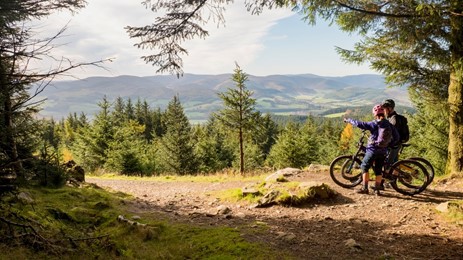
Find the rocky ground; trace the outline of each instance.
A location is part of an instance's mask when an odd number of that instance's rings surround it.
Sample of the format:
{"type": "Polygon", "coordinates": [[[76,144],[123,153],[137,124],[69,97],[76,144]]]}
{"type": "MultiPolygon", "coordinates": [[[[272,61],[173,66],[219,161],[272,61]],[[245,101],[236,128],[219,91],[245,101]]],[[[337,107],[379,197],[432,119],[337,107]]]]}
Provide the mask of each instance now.
{"type": "Polygon", "coordinates": [[[273,247],[291,252],[298,259],[463,259],[463,223],[452,223],[445,219],[436,208],[443,203],[456,199],[463,200],[463,184],[455,180],[433,185],[421,194],[412,197],[402,195],[391,189],[384,191],[381,196],[356,194],[353,189],[346,189],[336,186],[331,180],[327,172],[309,172],[305,171],[289,178],[299,181],[313,181],[326,183],[340,194],[333,199],[322,201],[317,201],[301,207],[291,207],[275,206],[264,208],[254,208],[245,203],[228,203],[217,199],[215,191],[244,187],[250,183],[237,181],[218,183],[194,182],[167,182],[124,180],[111,180],[95,178],[87,178],[87,182],[94,183],[100,186],[132,194],[138,199],[133,208],[134,212],[151,212],[165,216],[172,220],[187,222],[192,224],[213,226],[220,225],[238,227],[247,239],[269,244],[273,247]]]}

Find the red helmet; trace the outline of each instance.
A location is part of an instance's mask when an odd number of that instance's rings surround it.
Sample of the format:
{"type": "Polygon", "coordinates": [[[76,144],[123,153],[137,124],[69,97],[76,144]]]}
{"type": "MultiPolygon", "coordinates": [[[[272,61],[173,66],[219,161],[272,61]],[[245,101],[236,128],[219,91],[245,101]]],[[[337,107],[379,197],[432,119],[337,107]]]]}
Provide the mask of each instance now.
{"type": "Polygon", "coordinates": [[[384,115],[384,111],[383,107],[379,104],[377,105],[375,105],[372,110],[373,115],[376,116],[381,115],[379,114],[384,115]]]}

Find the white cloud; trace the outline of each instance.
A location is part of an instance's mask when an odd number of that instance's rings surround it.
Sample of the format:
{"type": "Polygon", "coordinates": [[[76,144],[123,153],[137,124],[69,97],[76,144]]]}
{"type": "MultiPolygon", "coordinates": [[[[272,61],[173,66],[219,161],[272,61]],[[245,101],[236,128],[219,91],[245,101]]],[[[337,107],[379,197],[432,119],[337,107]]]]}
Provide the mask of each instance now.
{"type": "Polygon", "coordinates": [[[190,55],[184,59],[185,71],[191,73],[202,73],[206,72],[211,74],[226,73],[232,73],[235,66],[235,60],[241,66],[245,66],[253,62],[261,53],[265,47],[262,42],[263,38],[268,35],[271,28],[281,19],[292,15],[288,10],[276,10],[265,12],[258,16],[254,16],[247,12],[243,4],[239,3],[229,7],[225,13],[226,26],[219,28],[213,28],[213,25],[208,26],[209,36],[204,40],[195,40],[187,44],[190,55]]]}
{"type": "MultiPolygon", "coordinates": [[[[232,73],[235,66],[235,61],[249,74],[255,73],[263,75],[290,73],[317,73],[317,71],[311,71],[300,49],[301,45],[293,51],[298,51],[302,54],[285,56],[292,43],[306,44],[304,36],[290,38],[285,31],[271,34],[273,28],[283,19],[294,15],[288,10],[265,10],[260,16],[252,15],[247,11],[242,1],[238,1],[226,7],[225,17],[226,25],[219,28],[212,22],[206,27],[210,35],[205,39],[196,39],[183,43],[190,54],[183,57],[185,73],[211,74],[232,73]],[[289,46],[272,47],[268,45],[280,44],[289,46]],[[249,73],[246,68],[250,69],[249,73]]],[[[88,6],[72,17],[68,12],[62,12],[55,14],[41,24],[48,24],[43,35],[49,35],[56,31],[70,21],[66,36],[59,42],[68,44],[54,50],[56,56],[63,56],[78,62],[88,62],[111,57],[115,58],[114,62],[105,65],[111,72],[92,67],[75,71],[75,75],[82,78],[95,75],[108,76],[114,76],[124,74],[145,76],[146,75],[155,75],[156,68],[144,63],[140,56],[152,54],[152,50],[140,50],[133,46],[139,39],[129,39],[124,27],[129,25],[134,26],[141,26],[151,24],[155,18],[155,14],[136,1],[90,0],[88,6]]],[[[317,63],[313,68],[319,68],[321,63],[317,63]]],[[[313,55],[308,52],[311,47],[307,47],[307,55],[313,55]]],[[[307,42],[312,44],[318,41],[311,40],[307,42]]],[[[315,53],[321,52],[317,50],[310,50],[315,53]]],[[[330,55],[334,56],[332,48],[330,55]]],[[[303,31],[297,33],[303,35],[303,31]]],[[[327,65],[332,68],[332,64],[327,65]]]]}

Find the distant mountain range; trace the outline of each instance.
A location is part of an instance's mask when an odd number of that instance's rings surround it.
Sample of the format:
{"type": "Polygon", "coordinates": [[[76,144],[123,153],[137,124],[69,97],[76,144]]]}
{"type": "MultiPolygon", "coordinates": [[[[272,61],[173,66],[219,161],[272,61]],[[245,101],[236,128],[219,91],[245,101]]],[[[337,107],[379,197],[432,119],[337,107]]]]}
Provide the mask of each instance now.
{"type": "MultiPolygon", "coordinates": [[[[202,121],[207,119],[211,112],[219,110],[224,106],[217,94],[235,86],[230,74],[210,75],[202,75],[186,74],[182,77],[161,75],[141,77],[133,76],[101,77],[91,77],[79,80],[67,81],[56,81],[42,92],[39,98],[46,98],[41,115],[59,120],[75,112],[79,114],[83,112],[91,118],[99,109],[98,104],[105,95],[112,102],[118,97],[126,99],[131,98],[134,104],[139,98],[148,102],[152,108],[164,109],[174,96],[178,94],[185,111],[191,121],[202,121]]],[[[392,98],[399,104],[403,106],[411,106],[407,90],[403,88],[386,88],[383,76],[367,74],[338,77],[328,77],[309,74],[281,75],[259,76],[249,75],[246,87],[253,92],[253,98],[257,100],[256,109],[264,113],[305,115],[310,114],[317,115],[334,108],[372,105],[386,98],[392,98]]]]}

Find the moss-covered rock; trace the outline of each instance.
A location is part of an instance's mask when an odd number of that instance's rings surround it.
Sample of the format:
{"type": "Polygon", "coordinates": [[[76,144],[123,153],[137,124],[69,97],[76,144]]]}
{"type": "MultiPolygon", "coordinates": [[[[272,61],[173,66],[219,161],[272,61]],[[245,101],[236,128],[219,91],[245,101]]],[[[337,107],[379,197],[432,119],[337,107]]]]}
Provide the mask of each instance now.
{"type": "Polygon", "coordinates": [[[275,182],[273,183],[268,183],[264,186],[257,184],[255,189],[260,189],[260,193],[264,195],[260,199],[259,197],[257,204],[253,207],[268,207],[276,204],[288,206],[299,206],[313,201],[316,199],[330,199],[337,195],[337,192],[332,189],[325,183],[309,182],[275,182]]]}

